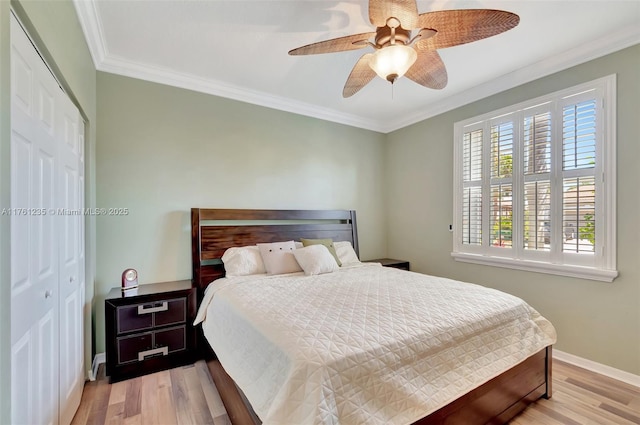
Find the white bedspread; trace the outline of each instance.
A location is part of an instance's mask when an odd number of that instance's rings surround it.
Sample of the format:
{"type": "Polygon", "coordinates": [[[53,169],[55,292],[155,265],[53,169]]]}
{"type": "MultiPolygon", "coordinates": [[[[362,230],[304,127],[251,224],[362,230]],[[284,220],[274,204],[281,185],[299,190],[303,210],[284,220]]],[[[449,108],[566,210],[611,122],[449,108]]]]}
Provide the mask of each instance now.
{"type": "Polygon", "coordinates": [[[348,424],[409,424],[439,408],[508,369],[557,340],[552,324],[519,298],[476,285],[368,264],[318,276],[290,275],[241,277],[218,280],[209,286],[195,322],[204,319],[204,332],[224,368],[242,390],[265,425],[348,424]]]}

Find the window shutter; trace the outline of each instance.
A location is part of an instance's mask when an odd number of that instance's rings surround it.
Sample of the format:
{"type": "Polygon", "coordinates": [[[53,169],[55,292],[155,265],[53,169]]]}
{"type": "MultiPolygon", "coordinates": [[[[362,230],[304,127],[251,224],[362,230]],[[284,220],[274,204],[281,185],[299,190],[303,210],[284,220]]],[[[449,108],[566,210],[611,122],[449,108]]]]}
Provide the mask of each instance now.
{"type": "Polygon", "coordinates": [[[551,186],[549,180],[545,181],[536,181],[524,184],[524,248],[530,250],[538,250],[549,251],[551,240],[551,186]]]}
{"type": "Polygon", "coordinates": [[[563,252],[595,253],[596,237],[596,218],[595,210],[596,192],[595,171],[596,163],[596,99],[590,99],[573,104],[565,105],[563,109],[563,138],[562,142],[563,152],[563,227],[564,237],[563,252]]]}
{"type": "Polygon", "coordinates": [[[550,251],[551,243],[552,216],[551,211],[552,194],[551,187],[552,127],[551,113],[547,104],[525,112],[523,122],[523,168],[524,182],[523,205],[523,246],[525,250],[550,251]]]}
{"type": "Polygon", "coordinates": [[[491,207],[490,222],[492,233],[492,245],[501,247],[512,248],[512,243],[513,217],[512,184],[499,184],[491,186],[491,207]]]}
{"type": "Polygon", "coordinates": [[[491,178],[507,178],[512,177],[513,167],[513,151],[514,133],[513,122],[507,122],[493,125],[491,129],[491,178]]]}
{"type": "Polygon", "coordinates": [[[512,185],[513,169],[514,137],[514,121],[503,121],[491,125],[491,162],[490,217],[491,245],[497,247],[512,248],[513,217],[513,189],[512,185]]]}
{"type": "Polygon", "coordinates": [[[470,132],[464,133],[463,140],[463,178],[464,182],[480,181],[482,178],[482,130],[481,129],[470,132]]]}
{"type": "Polygon", "coordinates": [[[534,115],[524,117],[524,174],[527,175],[551,172],[551,116],[550,112],[545,112],[534,115]]]}
{"type": "Polygon", "coordinates": [[[470,187],[464,189],[463,198],[463,220],[462,224],[463,230],[463,244],[474,245],[482,245],[482,191],[481,187],[470,187]]]}
{"type": "Polygon", "coordinates": [[[568,105],[563,108],[563,170],[587,169],[595,167],[596,149],[596,101],[593,99],[572,105],[568,105]]]}
{"type": "Polygon", "coordinates": [[[482,149],[483,133],[481,128],[476,130],[464,133],[463,138],[463,194],[462,217],[462,243],[468,245],[482,245],[482,167],[483,163],[482,158],[482,149]]]}

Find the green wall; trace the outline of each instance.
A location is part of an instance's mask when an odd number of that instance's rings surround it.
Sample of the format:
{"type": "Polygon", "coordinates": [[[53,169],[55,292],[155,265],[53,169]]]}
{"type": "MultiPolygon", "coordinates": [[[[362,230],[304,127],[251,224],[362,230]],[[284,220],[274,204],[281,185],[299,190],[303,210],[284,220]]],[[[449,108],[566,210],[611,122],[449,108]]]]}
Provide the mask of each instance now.
{"type": "Polygon", "coordinates": [[[555,347],[559,350],[635,374],[640,374],[640,224],[637,213],[640,209],[639,125],[640,97],[640,44],[484,99],[394,132],[388,135],[386,158],[387,165],[386,202],[394,207],[387,212],[388,255],[411,260],[412,269],[420,272],[483,284],[522,297],[556,325],[559,337],[555,347]],[[447,230],[453,215],[453,127],[455,122],[614,73],[617,74],[617,212],[617,262],[620,275],[613,283],[607,283],[456,262],[450,256],[453,245],[452,234],[447,230]]]}
{"type": "MultiPolygon", "coordinates": [[[[87,132],[85,140],[86,176],[86,206],[92,206],[95,201],[95,133],[96,111],[96,72],[73,5],[71,1],[14,1],[0,1],[0,108],[2,112],[0,119],[0,208],[8,208],[10,204],[10,84],[9,76],[10,44],[9,36],[10,10],[14,10],[31,35],[34,42],[72,99],[80,109],[87,124],[87,132]]],[[[10,423],[10,320],[10,262],[9,218],[3,215],[0,219],[0,311],[0,405],[0,423],[10,423]]],[[[95,225],[90,221],[86,226],[87,247],[86,294],[85,313],[86,327],[85,331],[86,347],[85,363],[91,364],[91,301],[93,297],[93,281],[95,257],[95,225]]]]}
{"type": "Polygon", "coordinates": [[[357,209],[361,258],[373,258],[386,255],[384,193],[385,135],[373,132],[195,92],[120,76],[98,72],[98,90],[97,207],[130,209],[128,216],[98,217],[97,222],[96,339],[98,352],[104,351],[103,298],[110,289],[120,285],[120,275],[125,268],[132,267],[138,270],[141,284],[191,278],[190,207],[289,209],[357,209]]]}

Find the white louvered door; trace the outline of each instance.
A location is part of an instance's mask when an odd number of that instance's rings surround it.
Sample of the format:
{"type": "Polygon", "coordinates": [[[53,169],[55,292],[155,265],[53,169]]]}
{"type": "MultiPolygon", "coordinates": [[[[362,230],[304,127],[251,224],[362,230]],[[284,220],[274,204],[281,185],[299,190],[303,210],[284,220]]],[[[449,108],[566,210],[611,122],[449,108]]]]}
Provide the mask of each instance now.
{"type": "Polygon", "coordinates": [[[11,208],[8,212],[11,216],[11,398],[12,424],[69,424],[79,404],[83,381],[83,334],[82,313],[84,281],[82,215],[64,215],[60,209],[81,212],[83,186],[80,160],[82,123],[78,110],[61,89],[13,15],[11,21],[11,208]]]}

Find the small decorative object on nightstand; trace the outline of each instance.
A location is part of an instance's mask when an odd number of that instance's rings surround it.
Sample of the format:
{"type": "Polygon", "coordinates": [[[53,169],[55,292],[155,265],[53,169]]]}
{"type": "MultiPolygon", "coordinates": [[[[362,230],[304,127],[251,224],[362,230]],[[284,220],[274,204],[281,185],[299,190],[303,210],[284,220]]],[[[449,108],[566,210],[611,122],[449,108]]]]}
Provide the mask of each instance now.
{"type": "Polygon", "coordinates": [[[138,287],[138,272],[134,269],[130,268],[123,271],[121,280],[122,286],[122,291],[134,289],[138,287]]]}
{"type": "Polygon", "coordinates": [[[383,265],[381,266],[396,268],[408,271],[410,270],[410,261],[399,260],[387,258],[381,258],[379,259],[367,260],[363,262],[379,263],[383,265]]]}
{"type": "Polygon", "coordinates": [[[189,280],[139,285],[136,291],[124,291],[120,288],[112,288],[105,300],[106,346],[106,372],[114,382],[190,363],[195,360],[196,346],[196,334],[192,325],[196,312],[196,289],[189,280]]]}

